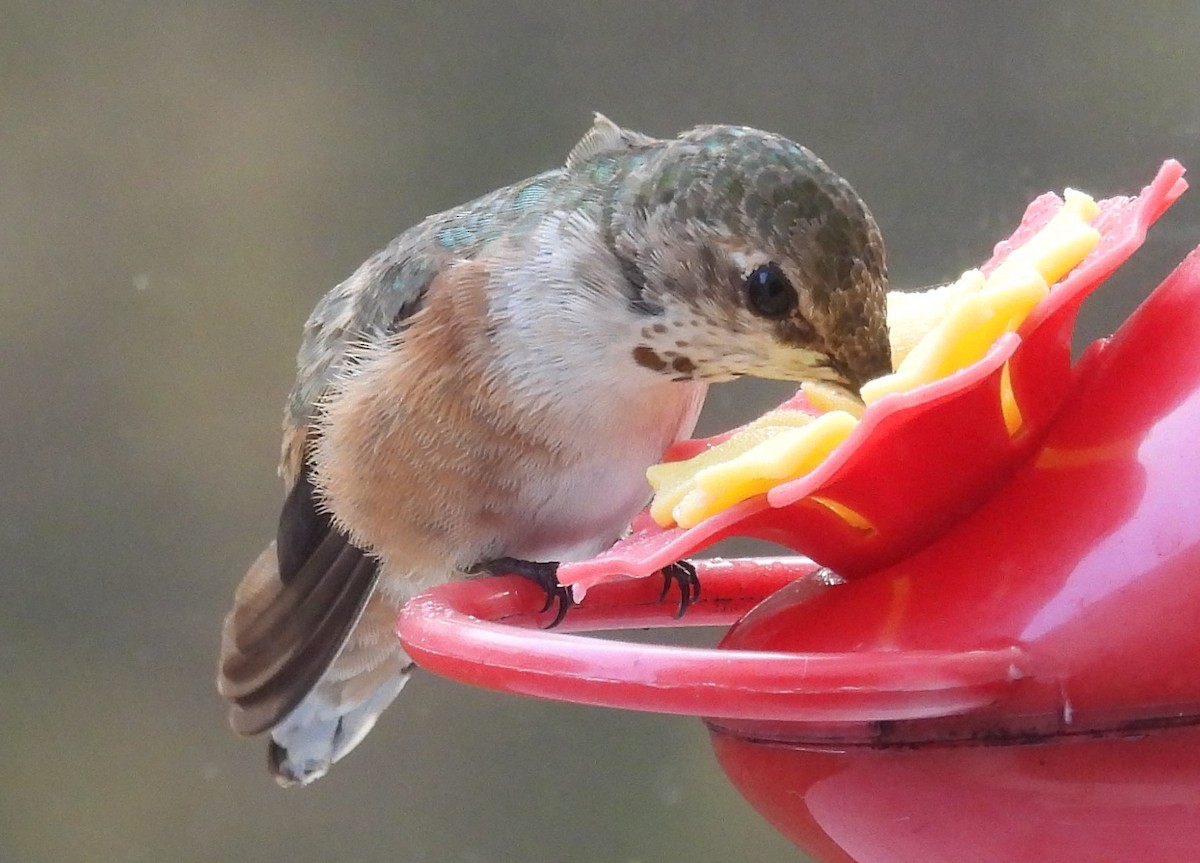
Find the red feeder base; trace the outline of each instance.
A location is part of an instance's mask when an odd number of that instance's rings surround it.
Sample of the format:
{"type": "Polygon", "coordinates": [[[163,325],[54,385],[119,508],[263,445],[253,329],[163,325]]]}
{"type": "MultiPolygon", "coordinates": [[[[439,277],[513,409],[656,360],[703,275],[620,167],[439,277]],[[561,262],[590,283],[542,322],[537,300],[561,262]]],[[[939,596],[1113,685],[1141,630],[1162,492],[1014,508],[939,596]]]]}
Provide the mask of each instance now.
{"type": "MultiPolygon", "coordinates": [[[[822,583],[805,560],[701,562],[702,598],[685,623],[736,623],[715,651],[601,641],[539,630],[541,591],[524,579],[485,579],[442,586],[411,602],[401,616],[399,635],[421,666],[476,685],[547,698],[708,717],[718,758],[739,789],[778,828],[817,859],[842,863],[1073,861],[1188,863],[1200,857],[1200,405],[1200,255],[1197,249],[1109,341],[1093,346],[1074,370],[1074,381],[1043,441],[995,494],[922,549],[883,569],[837,584],[822,583]]],[[[644,579],[598,584],[566,619],[564,630],[669,625],[673,607],[657,603],[659,582],[644,579]]]]}
{"type": "Polygon", "coordinates": [[[816,859],[830,863],[1066,863],[1070,861],[1194,863],[1200,850],[1200,727],[1193,726],[1124,736],[1060,738],[1051,743],[1024,745],[923,746],[915,748],[789,748],[757,744],[714,733],[713,744],[724,769],[740,791],[772,825],[816,859]]]}

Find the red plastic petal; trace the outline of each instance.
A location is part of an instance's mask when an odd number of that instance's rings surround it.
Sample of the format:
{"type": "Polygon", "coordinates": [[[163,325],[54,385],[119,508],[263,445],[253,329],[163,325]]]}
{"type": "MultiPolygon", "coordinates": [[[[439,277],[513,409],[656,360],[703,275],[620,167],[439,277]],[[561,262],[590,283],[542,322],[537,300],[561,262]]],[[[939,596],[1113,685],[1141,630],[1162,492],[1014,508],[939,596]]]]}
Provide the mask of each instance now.
{"type": "MultiPolygon", "coordinates": [[[[583,590],[614,579],[646,576],[732,534],[765,539],[803,553],[849,578],[894,562],[927,544],[985,501],[1029,455],[1053,420],[1073,379],[1069,340],[1080,302],[1141,245],[1148,227],[1186,190],[1182,165],[1173,160],[1164,163],[1153,182],[1134,198],[1118,197],[1100,201],[1101,213],[1094,223],[1103,236],[1097,248],[1054,289],[1016,334],[1002,337],[980,361],[946,378],[905,393],[894,394],[869,407],[856,431],[815,471],[718,514],[689,529],[661,529],[643,516],[630,536],[591,560],[564,564],[559,571],[560,582],[583,590]],[[1000,378],[1007,362],[1024,424],[1014,437],[1008,433],[1000,407],[1000,378]],[[822,499],[852,510],[871,525],[865,530],[848,523],[822,499]]],[[[1033,201],[1012,238],[999,244],[984,270],[989,271],[1050,220],[1063,203],[1050,193],[1033,201]]],[[[673,450],[676,458],[727,436],[673,450]]]]}

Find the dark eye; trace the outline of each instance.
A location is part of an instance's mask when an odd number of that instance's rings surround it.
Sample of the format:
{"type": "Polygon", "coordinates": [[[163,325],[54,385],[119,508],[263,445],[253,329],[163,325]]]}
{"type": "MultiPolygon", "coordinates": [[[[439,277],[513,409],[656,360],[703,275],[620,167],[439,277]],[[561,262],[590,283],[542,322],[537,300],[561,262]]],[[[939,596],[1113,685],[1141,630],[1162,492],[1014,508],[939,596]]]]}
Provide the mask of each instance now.
{"type": "Polygon", "coordinates": [[[793,287],[778,265],[772,262],[758,267],[747,277],[745,288],[749,307],[755,314],[767,318],[783,318],[796,306],[797,296],[793,287]]]}

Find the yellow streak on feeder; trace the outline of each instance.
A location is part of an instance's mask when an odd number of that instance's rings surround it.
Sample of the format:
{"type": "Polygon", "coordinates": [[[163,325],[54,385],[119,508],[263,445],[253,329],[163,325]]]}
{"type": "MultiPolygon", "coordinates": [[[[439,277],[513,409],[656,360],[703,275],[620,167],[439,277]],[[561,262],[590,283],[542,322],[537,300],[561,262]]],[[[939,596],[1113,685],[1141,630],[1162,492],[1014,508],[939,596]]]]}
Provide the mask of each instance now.
{"type": "Polygon", "coordinates": [[[888,292],[887,311],[893,370],[897,369],[914,347],[966,296],[978,293],[985,283],[985,277],[979,269],[973,269],[963,273],[956,282],[919,292],[888,292]]]}
{"type": "Polygon", "coordinates": [[[666,527],[675,522],[672,512],[689,492],[695,488],[695,476],[700,469],[733,459],[788,428],[797,428],[811,423],[816,417],[801,411],[778,409],[766,413],[726,440],[687,460],[657,464],[647,469],[647,479],[656,492],[650,508],[651,517],[661,526],[666,527]]]}
{"type": "Polygon", "coordinates": [[[672,510],[673,520],[681,527],[691,527],[708,517],[733,505],[767,491],[783,481],[801,476],[818,466],[857,426],[858,420],[847,412],[835,411],[816,418],[805,426],[784,429],[727,461],[702,468],[695,473],[695,485],[672,510]]]}
{"type": "Polygon", "coordinates": [[[1055,284],[1087,256],[1099,243],[1100,233],[1088,223],[1100,213],[1099,206],[1090,196],[1073,189],[1067,189],[1064,194],[1065,202],[1057,214],[1027,242],[1012,252],[988,279],[988,284],[1004,280],[1009,271],[1031,266],[1038,271],[1048,284],[1055,284]]]}
{"type": "Polygon", "coordinates": [[[807,499],[830,510],[851,527],[864,533],[871,533],[875,531],[874,525],[861,514],[847,506],[829,498],[818,496],[811,496],[807,499]]]}
{"type": "MultiPolygon", "coordinates": [[[[1088,224],[1101,211],[1094,199],[1067,188],[1061,210],[1027,242],[1018,248],[986,280],[979,270],[967,271],[957,282],[921,293],[889,293],[888,312],[894,372],[869,382],[861,390],[867,406],[891,393],[905,391],[947,376],[979,360],[1003,333],[1016,330],[1055,283],[1081,262],[1099,243],[1100,233],[1088,224]]],[[[689,527],[726,508],[811,471],[855,428],[864,408],[848,394],[833,385],[806,383],[802,388],[812,406],[828,412],[815,419],[800,411],[776,410],[764,415],[724,442],[689,460],[652,466],[646,475],[656,493],[649,512],[659,525],[689,527]]],[[[1005,423],[1011,435],[1020,430],[1022,419],[1006,364],[1002,373],[1000,399],[1005,423]]],[[[858,529],[872,530],[870,523],[856,512],[824,499],[819,500],[858,529]]]]}
{"type": "Polygon", "coordinates": [[[1020,429],[1024,421],[1021,410],[1012,387],[1011,378],[1010,364],[1006,363],[1002,371],[1000,383],[1000,400],[1002,412],[1006,427],[1010,437],[1015,435],[1020,429]]]}
{"type": "MultiPolygon", "coordinates": [[[[1074,190],[1067,190],[1065,203],[1058,213],[1026,243],[1012,252],[976,293],[964,293],[939,322],[900,360],[894,373],[869,382],[862,387],[863,401],[869,405],[887,395],[908,390],[946,376],[979,360],[1002,333],[1016,330],[1035,306],[1049,294],[1049,285],[1060,279],[1087,256],[1100,240],[1099,232],[1085,222],[1100,211],[1093,199],[1074,190]]],[[[1020,414],[1010,387],[1000,400],[1008,406],[1005,415],[1010,434],[1020,427],[1020,414]]]]}

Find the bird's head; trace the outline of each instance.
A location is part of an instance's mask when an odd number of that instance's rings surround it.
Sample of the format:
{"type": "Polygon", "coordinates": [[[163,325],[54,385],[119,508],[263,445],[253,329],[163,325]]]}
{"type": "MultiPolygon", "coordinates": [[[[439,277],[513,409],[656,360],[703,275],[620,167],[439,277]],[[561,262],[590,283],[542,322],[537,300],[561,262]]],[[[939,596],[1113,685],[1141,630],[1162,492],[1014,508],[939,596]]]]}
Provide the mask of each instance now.
{"type": "Polygon", "coordinates": [[[619,187],[609,240],[633,289],[633,304],[645,318],[632,356],[638,364],[678,379],[717,381],[746,375],[787,380],[828,380],[857,392],[863,382],[891,371],[886,314],[886,265],[882,239],[872,216],[851,186],[808,150],[780,136],[735,126],[699,127],[671,141],[644,143],[633,152],[619,187]]]}

